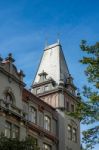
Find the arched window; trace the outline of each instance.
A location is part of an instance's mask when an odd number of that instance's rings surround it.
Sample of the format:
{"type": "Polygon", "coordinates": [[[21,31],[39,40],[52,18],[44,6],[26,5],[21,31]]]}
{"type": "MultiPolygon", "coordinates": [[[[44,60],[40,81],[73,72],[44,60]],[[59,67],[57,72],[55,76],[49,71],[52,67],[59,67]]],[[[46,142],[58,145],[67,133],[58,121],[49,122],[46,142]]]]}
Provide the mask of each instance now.
{"type": "Polygon", "coordinates": [[[44,128],[49,131],[51,130],[51,120],[46,114],[44,117],[44,128]]]}
{"type": "Polygon", "coordinates": [[[37,112],[35,108],[31,106],[30,108],[29,115],[29,121],[30,121],[34,123],[36,123],[37,119],[37,112]]]}
{"type": "Polygon", "coordinates": [[[11,94],[7,92],[5,95],[5,102],[9,104],[13,104],[13,99],[11,94]]]}

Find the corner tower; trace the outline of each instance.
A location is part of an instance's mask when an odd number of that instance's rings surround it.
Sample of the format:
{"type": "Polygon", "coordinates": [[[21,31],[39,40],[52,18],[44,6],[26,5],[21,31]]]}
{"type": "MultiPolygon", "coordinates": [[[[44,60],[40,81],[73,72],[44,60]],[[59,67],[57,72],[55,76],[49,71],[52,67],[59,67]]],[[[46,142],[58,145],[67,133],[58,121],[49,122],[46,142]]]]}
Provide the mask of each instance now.
{"type": "Polygon", "coordinates": [[[58,42],[56,43],[45,47],[42,58],[39,65],[35,78],[33,82],[31,92],[33,93],[42,99],[42,100],[50,105],[55,108],[58,114],[58,129],[57,129],[59,137],[59,145],[58,150],[80,150],[80,124],[79,120],[75,119],[74,118],[67,115],[66,116],[66,112],[74,112],[76,107],[79,102],[79,98],[76,94],[76,88],[73,82],[73,79],[69,71],[63,52],[61,44],[58,42]]]}
{"type": "Polygon", "coordinates": [[[70,74],[69,71],[65,58],[63,52],[61,44],[58,41],[57,43],[50,45],[46,47],[45,47],[42,58],[41,59],[38,69],[36,73],[35,78],[32,85],[32,89],[31,92],[37,95],[43,99],[46,102],[55,108],[66,108],[65,96],[64,98],[63,93],[64,90],[68,92],[74,96],[76,88],[73,83],[73,79],[70,74]],[[57,93],[58,91],[58,94],[54,94],[57,93]],[[46,97],[47,94],[47,99],[46,97]]]}

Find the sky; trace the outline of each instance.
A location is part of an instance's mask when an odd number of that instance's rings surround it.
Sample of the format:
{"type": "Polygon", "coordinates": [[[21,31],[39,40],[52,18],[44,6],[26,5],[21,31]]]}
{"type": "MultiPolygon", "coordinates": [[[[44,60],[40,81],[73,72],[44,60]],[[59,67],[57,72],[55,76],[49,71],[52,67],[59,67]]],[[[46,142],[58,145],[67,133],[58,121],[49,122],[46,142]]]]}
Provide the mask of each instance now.
{"type": "MultiPolygon", "coordinates": [[[[86,79],[84,73],[84,66],[79,63],[79,59],[80,60],[84,54],[79,48],[80,42],[84,39],[88,41],[88,44],[93,44],[99,40],[99,0],[0,0],[0,55],[4,58],[11,52],[16,61],[15,63],[19,69],[23,70],[26,76],[24,80],[28,88],[31,86],[44,48],[46,43],[51,44],[56,43],[59,38],[63,49],[64,53],[70,72],[73,76],[75,85],[81,90],[83,85],[86,84],[86,79]]],[[[94,150],[98,150],[97,146],[94,150]]]]}

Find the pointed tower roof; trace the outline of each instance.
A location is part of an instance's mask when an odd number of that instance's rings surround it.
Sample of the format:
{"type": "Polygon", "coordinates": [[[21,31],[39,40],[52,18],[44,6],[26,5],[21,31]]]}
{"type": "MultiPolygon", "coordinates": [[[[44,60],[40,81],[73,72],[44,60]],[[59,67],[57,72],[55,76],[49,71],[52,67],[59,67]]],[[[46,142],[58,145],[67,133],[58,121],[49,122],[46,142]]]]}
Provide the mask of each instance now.
{"type": "Polygon", "coordinates": [[[42,71],[46,72],[47,74],[47,78],[51,78],[50,77],[55,81],[58,86],[61,80],[62,81],[65,83],[67,78],[68,78],[69,74],[69,72],[65,59],[62,49],[62,47],[59,41],[56,43],[45,47],[42,58],[39,65],[35,78],[33,84],[35,84],[39,82],[40,78],[39,74],[43,72],[42,71]]]}

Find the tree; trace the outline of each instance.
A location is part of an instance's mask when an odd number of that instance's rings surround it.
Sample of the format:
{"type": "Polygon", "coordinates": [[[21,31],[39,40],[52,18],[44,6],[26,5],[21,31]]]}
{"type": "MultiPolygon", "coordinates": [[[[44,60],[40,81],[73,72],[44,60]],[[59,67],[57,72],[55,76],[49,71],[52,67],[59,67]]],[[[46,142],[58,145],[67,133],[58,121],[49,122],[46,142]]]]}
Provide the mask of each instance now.
{"type": "Polygon", "coordinates": [[[0,150],[40,150],[38,146],[36,144],[34,139],[30,137],[25,139],[26,140],[20,141],[19,140],[15,138],[16,139],[8,138],[7,138],[1,135],[0,140],[0,150]]]}
{"type": "Polygon", "coordinates": [[[91,125],[88,130],[84,131],[83,132],[83,141],[86,145],[86,149],[88,150],[93,149],[93,148],[95,144],[99,144],[99,43],[98,41],[95,45],[89,46],[88,46],[86,41],[83,40],[81,43],[80,47],[83,52],[85,53],[85,57],[81,58],[83,59],[79,61],[86,66],[85,72],[86,78],[87,76],[88,82],[89,84],[86,86],[84,86],[83,95],[85,100],[78,104],[79,106],[77,108],[75,115],[75,117],[77,117],[81,120],[83,124],[90,125],[91,125]]]}

